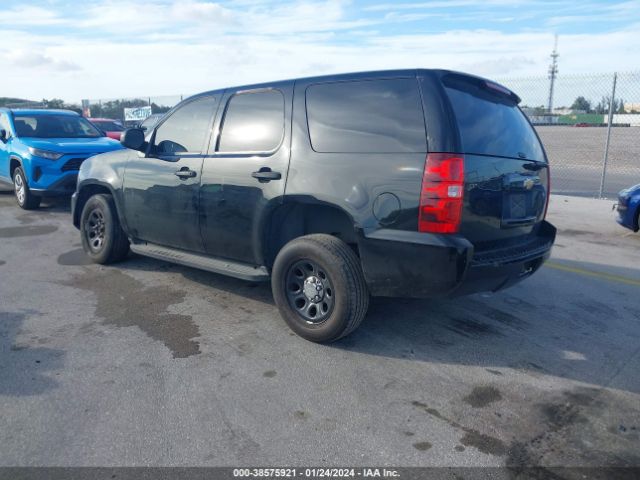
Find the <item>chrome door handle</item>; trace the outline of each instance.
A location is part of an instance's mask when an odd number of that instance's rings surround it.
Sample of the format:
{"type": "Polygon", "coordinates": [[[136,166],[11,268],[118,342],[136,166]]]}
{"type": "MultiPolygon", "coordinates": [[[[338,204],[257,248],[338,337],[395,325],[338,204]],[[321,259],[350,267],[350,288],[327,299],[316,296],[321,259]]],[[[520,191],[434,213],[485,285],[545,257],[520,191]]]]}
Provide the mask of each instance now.
{"type": "Polygon", "coordinates": [[[278,180],[282,177],[280,172],[276,172],[267,167],[263,167],[258,171],[252,172],[251,177],[258,179],[260,183],[268,182],[272,180],[278,180]]]}
{"type": "Polygon", "coordinates": [[[183,179],[196,177],[197,173],[195,171],[191,170],[186,167],[175,172],[175,175],[183,179]]]}

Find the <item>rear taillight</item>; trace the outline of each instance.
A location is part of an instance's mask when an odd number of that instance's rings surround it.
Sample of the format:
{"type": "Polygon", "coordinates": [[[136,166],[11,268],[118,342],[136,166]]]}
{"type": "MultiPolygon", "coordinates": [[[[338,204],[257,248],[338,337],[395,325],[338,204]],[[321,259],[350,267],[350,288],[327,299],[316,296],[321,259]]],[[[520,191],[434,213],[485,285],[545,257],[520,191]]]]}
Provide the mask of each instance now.
{"type": "Polygon", "coordinates": [[[418,228],[419,232],[440,233],[456,233],[459,229],[462,212],[464,185],[464,156],[459,154],[445,153],[429,153],[427,157],[423,177],[419,211],[418,228]]]}

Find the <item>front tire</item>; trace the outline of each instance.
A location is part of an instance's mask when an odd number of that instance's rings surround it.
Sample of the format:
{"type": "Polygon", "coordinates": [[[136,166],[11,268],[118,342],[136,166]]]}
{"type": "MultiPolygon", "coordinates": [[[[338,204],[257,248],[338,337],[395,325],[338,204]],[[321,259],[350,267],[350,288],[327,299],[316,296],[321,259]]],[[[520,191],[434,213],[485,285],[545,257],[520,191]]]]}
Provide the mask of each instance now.
{"type": "Polygon", "coordinates": [[[82,244],[84,250],[94,263],[107,264],[123,260],[129,252],[129,241],[120,224],[114,201],[111,195],[103,194],[96,194],[89,198],[85,204],[81,213],[80,228],[82,244]]]}
{"type": "Polygon", "coordinates": [[[348,245],[336,237],[324,234],[312,234],[295,239],[284,246],[275,259],[272,274],[272,292],[281,315],[291,329],[300,336],[310,341],[323,343],[337,340],[349,334],[357,328],[364,318],[368,307],[369,295],[358,257],[348,245]]]}
{"type": "Polygon", "coordinates": [[[13,176],[14,192],[18,206],[25,210],[30,210],[37,209],[40,205],[41,201],[41,197],[33,194],[29,188],[27,181],[26,176],[22,167],[17,167],[14,171],[13,176]]]}

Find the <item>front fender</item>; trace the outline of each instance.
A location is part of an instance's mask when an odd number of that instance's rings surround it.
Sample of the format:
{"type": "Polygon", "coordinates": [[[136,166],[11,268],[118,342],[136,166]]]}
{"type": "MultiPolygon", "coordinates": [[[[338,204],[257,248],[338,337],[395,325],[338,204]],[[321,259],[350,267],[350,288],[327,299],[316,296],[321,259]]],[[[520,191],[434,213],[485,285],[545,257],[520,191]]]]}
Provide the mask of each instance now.
{"type": "Polygon", "coordinates": [[[123,229],[128,232],[123,205],[123,184],[126,167],[132,151],[128,150],[120,150],[91,157],[84,161],[80,169],[72,205],[72,212],[74,225],[79,226],[79,216],[86,201],[92,193],[110,193],[115,201],[118,217],[123,229]]]}

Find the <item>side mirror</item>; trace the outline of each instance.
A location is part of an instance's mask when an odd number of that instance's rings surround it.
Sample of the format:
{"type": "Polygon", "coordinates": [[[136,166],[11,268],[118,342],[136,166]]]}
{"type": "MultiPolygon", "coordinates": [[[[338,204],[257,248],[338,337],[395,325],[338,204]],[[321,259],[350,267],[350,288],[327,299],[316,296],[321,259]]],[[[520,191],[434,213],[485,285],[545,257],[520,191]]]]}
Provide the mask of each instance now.
{"type": "Polygon", "coordinates": [[[0,141],[4,142],[5,144],[8,139],[8,135],[6,130],[2,129],[0,131],[0,141]]]}
{"type": "Polygon", "coordinates": [[[143,130],[139,128],[129,128],[122,133],[120,143],[125,147],[134,150],[140,151],[144,151],[145,147],[145,134],[143,130]]]}

